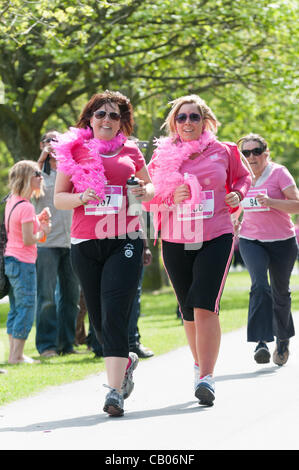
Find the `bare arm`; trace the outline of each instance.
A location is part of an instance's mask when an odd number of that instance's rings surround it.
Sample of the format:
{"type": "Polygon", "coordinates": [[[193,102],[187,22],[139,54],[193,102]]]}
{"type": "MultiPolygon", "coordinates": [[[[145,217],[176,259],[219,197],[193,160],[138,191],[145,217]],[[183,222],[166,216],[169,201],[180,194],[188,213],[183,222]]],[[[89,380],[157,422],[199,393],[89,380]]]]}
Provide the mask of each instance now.
{"type": "Polygon", "coordinates": [[[133,192],[136,196],[140,196],[142,201],[150,201],[154,196],[154,187],[152,183],[146,166],[145,165],[142,169],[137,172],[136,173],[136,177],[140,179],[140,187],[135,189],[132,188],[132,194],[133,192]]]}
{"type": "Polygon", "coordinates": [[[37,243],[40,240],[44,238],[44,236],[50,233],[51,227],[49,223],[42,223],[40,224],[41,228],[41,230],[34,234],[33,231],[33,222],[26,222],[22,224],[22,234],[23,242],[25,246],[30,246],[37,243]]]}
{"type": "Polygon", "coordinates": [[[284,196],[285,194],[286,199],[275,199],[271,198],[266,195],[260,194],[256,196],[258,203],[264,206],[279,210],[291,214],[299,214],[299,189],[295,186],[290,186],[283,191],[284,196]]]}
{"type": "Polygon", "coordinates": [[[47,147],[45,147],[41,152],[41,153],[38,160],[37,159],[37,163],[41,171],[43,168],[43,166],[48,155],[51,156],[47,147]]]}
{"type": "Polygon", "coordinates": [[[86,189],[83,193],[73,193],[73,185],[70,179],[70,176],[67,175],[58,171],[56,179],[54,195],[54,204],[57,209],[64,210],[71,210],[81,205],[85,204],[90,200],[99,200],[94,191],[90,188],[86,189]]]}

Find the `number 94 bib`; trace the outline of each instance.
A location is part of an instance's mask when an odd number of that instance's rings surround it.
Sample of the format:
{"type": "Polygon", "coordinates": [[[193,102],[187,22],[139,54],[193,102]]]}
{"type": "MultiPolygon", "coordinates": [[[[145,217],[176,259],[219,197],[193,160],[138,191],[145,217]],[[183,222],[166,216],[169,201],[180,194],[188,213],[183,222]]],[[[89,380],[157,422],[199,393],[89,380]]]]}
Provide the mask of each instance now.
{"type": "Polygon", "coordinates": [[[267,189],[260,189],[258,190],[252,189],[247,192],[246,196],[242,201],[241,203],[243,207],[244,211],[269,211],[270,209],[271,208],[265,206],[261,206],[256,199],[257,194],[263,194],[267,195],[267,189]]]}

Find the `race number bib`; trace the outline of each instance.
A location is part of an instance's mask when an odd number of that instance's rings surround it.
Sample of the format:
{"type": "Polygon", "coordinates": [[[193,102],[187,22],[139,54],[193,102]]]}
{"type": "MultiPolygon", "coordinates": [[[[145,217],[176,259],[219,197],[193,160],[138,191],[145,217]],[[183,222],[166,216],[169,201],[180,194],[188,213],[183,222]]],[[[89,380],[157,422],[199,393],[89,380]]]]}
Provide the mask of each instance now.
{"type": "Polygon", "coordinates": [[[243,207],[244,211],[269,211],[270,209],[269,207],[261,206],[256,199],[257,194],[263,194],[267,195],[267,189],[258,189],[260,190],[251,189],[247,193],[245,198],[243,199],[241,203],[243,207]]]}
{"type": "Polygon", "coordinates": [[[93,204],[89,204],[85,205],[84,209],[85,211],[85,215],[93,215],[97,216],[100,215],[117,214],[120,210],[122,206],[123,198],[123,190],[122,186],[106,185],[105,188],[105,199],[98,203],[97,205],[93,204]]]}
{"type": "Polygon", "coordinates": [[[177,207],[177,221],[192,220],[211,218],[214,214],[214,190],[201,191],[202,200],[201,203],[195,204],[179,204],[177,207]]]}

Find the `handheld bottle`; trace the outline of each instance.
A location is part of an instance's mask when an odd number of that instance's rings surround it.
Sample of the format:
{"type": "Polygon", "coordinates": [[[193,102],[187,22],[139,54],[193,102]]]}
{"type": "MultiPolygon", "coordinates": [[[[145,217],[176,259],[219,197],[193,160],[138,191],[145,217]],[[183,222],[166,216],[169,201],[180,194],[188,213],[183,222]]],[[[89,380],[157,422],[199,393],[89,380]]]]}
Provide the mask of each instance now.
{"type": "Polygon", "coordinates": [[[127,215],[132,216],[141,215],[142,213],[142,206],[141,199],[135,196],[130,190],[134,187],[139,186],[139,179],[134,176],[136,175],[131,175],[131,176],[127,181],[126,187],[127,187],[128,206],[127,215]]]}
{"type": "Polygon", "coordinates": [[[201,201],[201,190],[202,188],[198,181],[197,177],[195,175],[187,173],[184,173],[184,183],[188,185],[190,189],[191,197],[188,199],[184,200],[184,203],[191,204],[199,204],[201,201]]]}

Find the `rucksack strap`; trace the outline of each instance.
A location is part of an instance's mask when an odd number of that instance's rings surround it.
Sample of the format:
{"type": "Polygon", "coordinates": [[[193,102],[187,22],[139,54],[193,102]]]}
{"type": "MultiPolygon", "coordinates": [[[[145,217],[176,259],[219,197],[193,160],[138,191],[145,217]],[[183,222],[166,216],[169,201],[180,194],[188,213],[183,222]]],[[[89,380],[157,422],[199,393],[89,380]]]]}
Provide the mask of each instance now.
{"type": "Polygon", "coordinates": [[[26,200],[20,200],[22,201],[18,201],[12,208],[9,215],[7,223],[7,234],[9,231],[9,224],[11,215],[13,211],[16,207],[18,205],[23,202],[26,202],[26,200]]]}

